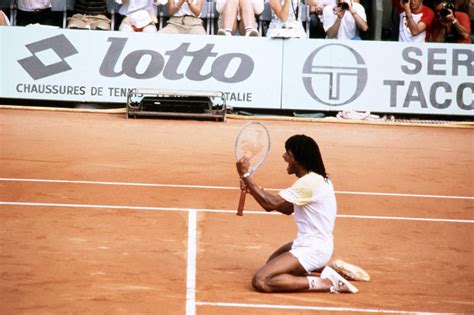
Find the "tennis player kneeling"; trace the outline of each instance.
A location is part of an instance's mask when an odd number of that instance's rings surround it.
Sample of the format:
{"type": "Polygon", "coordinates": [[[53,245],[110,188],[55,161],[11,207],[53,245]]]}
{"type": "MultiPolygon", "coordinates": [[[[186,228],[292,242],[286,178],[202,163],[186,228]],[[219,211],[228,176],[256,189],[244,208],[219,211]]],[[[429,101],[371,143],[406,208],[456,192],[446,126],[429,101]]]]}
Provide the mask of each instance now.
{"type": "Polygon", "coordinates": [[[284,292],[310,290],[337,293],[357,293],[359,290],[332,268],[327,266],[333,252],[333,230],[336,217],[336,200],[333,186],[326,173],[322,157],[317,143],[310,137],[303,135],[295,135],[286,140],[283,158],[288,164],[287,169],[288,174],[294,174],[298,179],[290,188],[282,190],[276,195],[263,190],[252,177],[249,167],[248,158],[242,157],[236,164],[242,183],[260,205],[267,211],[276,211],[289,215],[293,214],[298,228],[297,237],[294,241],[284,245],[275,251],[270,257],[264,266],[259,269],[253,277],[252,284],[257,291],[264,292],[284,292]],[[320,276],[312,276],[312,272],[320,272],[320,276]]]}

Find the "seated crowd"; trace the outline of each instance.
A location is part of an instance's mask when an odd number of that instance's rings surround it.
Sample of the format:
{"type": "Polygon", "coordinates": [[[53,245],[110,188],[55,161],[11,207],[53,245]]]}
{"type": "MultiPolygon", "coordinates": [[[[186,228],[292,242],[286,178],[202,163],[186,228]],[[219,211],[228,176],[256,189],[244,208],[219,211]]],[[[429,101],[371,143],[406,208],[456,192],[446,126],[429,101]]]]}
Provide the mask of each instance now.
{"type": "MultiPolygon", "coordinates": [[[[265,36],[275,38],[323,38],[345,40],[361,40],[369,29],[365,1],[355,0],[213,0],[214,2],[207,0],[115,0],[114,7],[118,8],[117,20],[117,30],[131,32],[155,32],[177,34],[214,34],[226,36],[265,36]],[[215,5],[217,22],[215,33],[207,30],[203,20],[209,18],[209,11],[205,5],[210,3],[215,5]],[[266,20],[263,16],[266,5],[272,13],[266,20]],[[164,12],[161,16],[167,22],[159,24],[159,11],[164,12]]],[[[471,20],[474,15],[474,0],[391,0],[393,8],[399,12],[392,33],[392,39],[407,42],[428,42],[471,43],[471,20]]],[[[75,0],[73,9],[68,12],[66,27],[71,29],[114,30],[110,20],[115,18],[115,12],[109,10],[110,1],[102,0],[75,0]]],[[[25,26],[35,24],[63,27],[66,19],[61,10],[52,10],[51,0],[16,0],[15,26],[25,26]]],[[[10,25],[9,16],[0,10],[0,25],[10,25]]]]}

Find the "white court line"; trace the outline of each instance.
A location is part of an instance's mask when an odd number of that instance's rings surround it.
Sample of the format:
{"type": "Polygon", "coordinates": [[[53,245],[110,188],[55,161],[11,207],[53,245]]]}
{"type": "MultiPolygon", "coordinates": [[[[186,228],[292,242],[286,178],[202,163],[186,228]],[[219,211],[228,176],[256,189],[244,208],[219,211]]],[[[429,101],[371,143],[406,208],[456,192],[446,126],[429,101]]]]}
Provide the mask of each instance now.
{"type": "MultiPolygon", "coordinates": [[[[195,189],[207,189],[230,190],[240,190],[240,187],[220,186],[190,185],[166,184],[135,183],[129,182],[119,182],[97,181],[64,180],[40,179],[12,178],[0,178],[0,181],[23,182],[35,182],[54,183],[77,184],[109,185],[124,186],[154,187],[182,188],[195,189]]],[[[362,192],[340,191],[336,191],[336,194],[346,194],[359,195],[380,196],[406,197],[425,198],[452,199],[463,199],[474,200],[474,196],[453,196],[441,195],[419,194],[390,193],[376,192],[362,192]]],[[[279,191],[282,189],[268,188],[269,191],[279,191]]]]}
{"type": "Polygon", "coordinates": [[[283,305],[267,304],[257,304],[235,303],[213,302],[209,302],[197,301],[196,305],[209,306],[227,307],[248,308],[275,309],[298,310],[325,311],[340,312],[353,312],[374,313],[397,314],[434,314],[434,313],[414,311],[387,310],[381,309],[362,309],[358,308],[336,307],[312,306],[283,305]]]}
{"type": "Polygon", "coordinates": [[[186,315],[195,315],[196,311],[196,303],[195,298],[196,294],[195,290],[196,286],[196,242],[197,218],[196,220],[197,215],[196,210],[190,209],[188,212],[188,235],[187,268],[186,295],[186,315]]]}
{"type": "MultiPolygon", "coordinates": [[[[79,204],[46,203],[20,202],[10,202],[0,201],[0,205],[22,206],[45,207],[54,207],[77,208],[90,208],[113,209],[135,210],[140,211],[190,211],[189,208],[167,207],[128,206],[118,205],[101,205],[79,204]]],[[[343,218],[366,219],[398,220],[413,221],[443,222],[450,223],[474,223],[474,220],[454,219],[430,218],[404,217],[376,216],[356,215],[337,215],[337,217],[343,218]]],[[[236,210],[222,209],[193,209],[193,211],[200,212],[227,213],[236,214],[236,210]]],[[[269,212],[245,210],[244,214],[267,215],[281,215],[277,212],[269,212]]]]}

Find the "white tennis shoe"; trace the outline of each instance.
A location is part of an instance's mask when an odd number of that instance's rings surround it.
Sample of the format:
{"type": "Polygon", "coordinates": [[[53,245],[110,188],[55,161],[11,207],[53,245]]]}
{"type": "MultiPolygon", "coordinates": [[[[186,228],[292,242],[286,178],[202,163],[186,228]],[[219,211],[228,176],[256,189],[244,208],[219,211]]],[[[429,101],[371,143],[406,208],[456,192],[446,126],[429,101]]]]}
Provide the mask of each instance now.
{"type": "Polygon", "coordinates": [[[331,267],[341,274],[346,278],[353,281],[363,281],[367,282],[370,281],[370,277],[368,273],[361,268],[355,265],[351,264],[339,259],[336,260],[331,263],[331,267]]]}
{"type": "Polygon", "coordinates": [[[359,290],[347,280],[345,279],[333,269],[331,267],[327,266],[323,269],[323,270],[320,276],[322,280],[323,279],[328,279],[331,281],[332,285],[330,289],[331,294],[332,293],[355,293],[359,292],[359,290]]]}
{"type": "Polygon", "coordinates": [[[258,37],[259,35],[258,31],[254,28],[249,28],[251,29],[247,29],[245,33],[245,36],[250,37],[248,36],[253,37],[258,37]]]}
{"type": "Polygon", "coordinates": [[[232,32],[230,30],[224,29],[219,29],[217,33],[217,35],[226,36],[232,36],[232,32]]]}

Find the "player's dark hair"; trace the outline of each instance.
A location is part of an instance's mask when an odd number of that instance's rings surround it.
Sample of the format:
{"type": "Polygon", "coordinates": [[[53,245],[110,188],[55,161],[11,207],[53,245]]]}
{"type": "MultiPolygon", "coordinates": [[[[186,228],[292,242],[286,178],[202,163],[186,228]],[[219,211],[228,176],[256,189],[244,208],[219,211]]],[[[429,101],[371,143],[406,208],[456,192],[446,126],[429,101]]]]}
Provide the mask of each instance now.
{"type": "Polygon", "coordinates": [[[326,179],[328,178],[323,161],[320,151],[319,147],[314,139],[305,135],[295,135],[287,139],[285,143],[285,147],[286,151],[291,151],[293,155],[295,160],[308,170],[316,173],[320,175],[326,179]]]}

